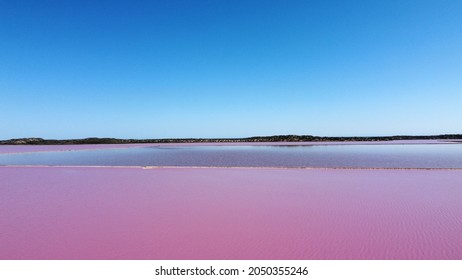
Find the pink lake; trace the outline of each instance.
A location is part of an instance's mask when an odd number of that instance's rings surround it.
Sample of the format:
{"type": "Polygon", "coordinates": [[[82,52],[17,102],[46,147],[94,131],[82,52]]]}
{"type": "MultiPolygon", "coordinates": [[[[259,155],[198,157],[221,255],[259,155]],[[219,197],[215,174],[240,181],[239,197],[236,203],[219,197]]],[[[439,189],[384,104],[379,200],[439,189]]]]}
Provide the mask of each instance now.
{"type": "Polygon", "coordinates": [[[249,145],[254,146],[264,146],[268,145],[277,146],[282,146],[317,145],[315,146],[324,145],[391,145],[414,144],[430,144],[453,143],[460,143],[460,141],[440,140],[395,140],[393,141],[372,141],[350,142],[346,141],[338,142],[243,142],[227,143],[223,142],[197,143],[157,143],[147,144],[143,143],[139,144],[90,144],[68,145],[0,145],[0,154],[13,153],[47,152],[52,151],[71,151],[86,150],[109,149],[119,149],[141,147],[159,146],[163,147],[174,146],[245,146],[249,145]]]}
{"type": "Polygon", "coordinates": [[[145,169],[137,167],[0,167],[0,259],[462,259],[462,170],[393,170],[238,168],[159,168],[145,169]]]}

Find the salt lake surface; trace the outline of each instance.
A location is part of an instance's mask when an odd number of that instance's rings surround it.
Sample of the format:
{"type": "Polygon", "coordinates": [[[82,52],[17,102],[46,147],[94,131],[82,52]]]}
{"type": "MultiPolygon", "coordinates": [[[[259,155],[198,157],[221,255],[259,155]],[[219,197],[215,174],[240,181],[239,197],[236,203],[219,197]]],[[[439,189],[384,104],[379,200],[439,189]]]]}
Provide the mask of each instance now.
{"type": "Polygon", "coordinates": [[[434,144],[352,145],[263,145],[259,143],[242,145],[136,145],[48,146],[0,147],[0,165],[14,165],[0,167],[0,259],[462,259],[462,144],[434,144]],[[322,169],[278,168],[272,167],[327,167],[322,169]],[[165,166],[161,168],[144,168],[139,166],[165,166]],[[349,166],[354,169],[336,169],[349,166]]]}
{"type": "Polygon", "coordinates": [[[220,146],[193,146],[181,145],[177,146],[165,145],[122,148],[45,152],[0,154],[0,165],[34,165],[57,166],[191,166],[214,167],[280,167],[373,168],[462,168],[462,144],[396,144],[394,145],[270,145],[262,146],[258,145],[220,146]]]}
{"type": "Polygon", "coordinates": [[[462,170],[433,170],[298,169],[250,168],[157,168],[151,169],[119,167],[0,167],[0,259],[462,259],[462,170]]]}

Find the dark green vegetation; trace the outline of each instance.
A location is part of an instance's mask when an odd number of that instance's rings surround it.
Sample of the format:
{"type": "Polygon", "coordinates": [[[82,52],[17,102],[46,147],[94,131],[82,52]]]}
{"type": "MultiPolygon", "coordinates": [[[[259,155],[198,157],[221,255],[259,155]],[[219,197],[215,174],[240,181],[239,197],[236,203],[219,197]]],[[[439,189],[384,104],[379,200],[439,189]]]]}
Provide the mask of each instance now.
{"type": "Polygon", "coordinates": [[[288,135],[266,136],[260,136],[244,138],[189,138],[167,139],[127,139],[105,138],[94,138],[74,139],[60,140],[36,138],[24,138],[5,140],[0,140],[0,145],[58,145],[81,144],[119,144],[142,143],[196,143],[219,142],[310,142],[333,141],[380,141],[403,140],[434,140],[438,139],[445,140],[462,140],[462,134],[447,134],[445,135],[421,136],[392,136],[370,137],[326,137],[306,135],[288,135]]]}

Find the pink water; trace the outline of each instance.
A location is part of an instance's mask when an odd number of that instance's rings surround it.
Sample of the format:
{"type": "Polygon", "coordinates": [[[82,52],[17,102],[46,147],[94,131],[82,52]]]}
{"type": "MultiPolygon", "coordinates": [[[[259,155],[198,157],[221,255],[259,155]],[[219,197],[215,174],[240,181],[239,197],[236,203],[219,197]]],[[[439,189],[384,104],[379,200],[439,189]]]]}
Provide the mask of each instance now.
{"type": "Polygon", "coordinates": [[[151,146],[154,144],[83,144],[81,145],[0,145],[0,154],[19,153],[41,152],[58,151],[66,151],[87,150],[106,149],[127,148],[136,147],[151,146]]]}
{"type": "Polygon", "coordinates": [[[287,146],[310,145],[391,145],[414,144],[430,144],[453,143],[460,143],[456,141],[434,140],[397,140],[395,141],[372,141],[350,142],[343,141],[341,142],[255,142],[249,143],[245,142],[227,143],[180,143],[134,144],[92,144],[70,145],[0,145],[0,154],[11,153],[45,152],[50,151],[68,151],[85,150],[108,149],[140,147],[159,146],[249,146],[247,145],[256,146],[263,146],[267,145],[278,146],[282,145],[287,146]]]}
{"type": "Polygon", "coordinates": [[[0,259],[462,259],[462,170],[361,170],[315,169],[223,168],[162,168],[152,169],[103,167],[0,167],[0,259]]]}

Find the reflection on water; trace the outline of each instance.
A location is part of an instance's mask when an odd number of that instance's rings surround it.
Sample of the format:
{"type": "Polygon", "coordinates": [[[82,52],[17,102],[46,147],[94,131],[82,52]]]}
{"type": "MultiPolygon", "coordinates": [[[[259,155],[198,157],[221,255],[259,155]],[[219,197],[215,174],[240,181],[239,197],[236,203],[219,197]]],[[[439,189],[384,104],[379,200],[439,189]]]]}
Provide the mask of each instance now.
{"type": "Polygon", "coordinates": [[[48,152],[17,154],[6,154],[0,155],[0,165],[55,165],[78,166],[184,166],[255,167],[351,167],[374,168],[462,168],[462,145],[456,144],[429,144],[411,145],[337,145],[323,146],[319,145],[305,146],[168,146],[158,146],[116,149],[80,151],[48,152]]]}

